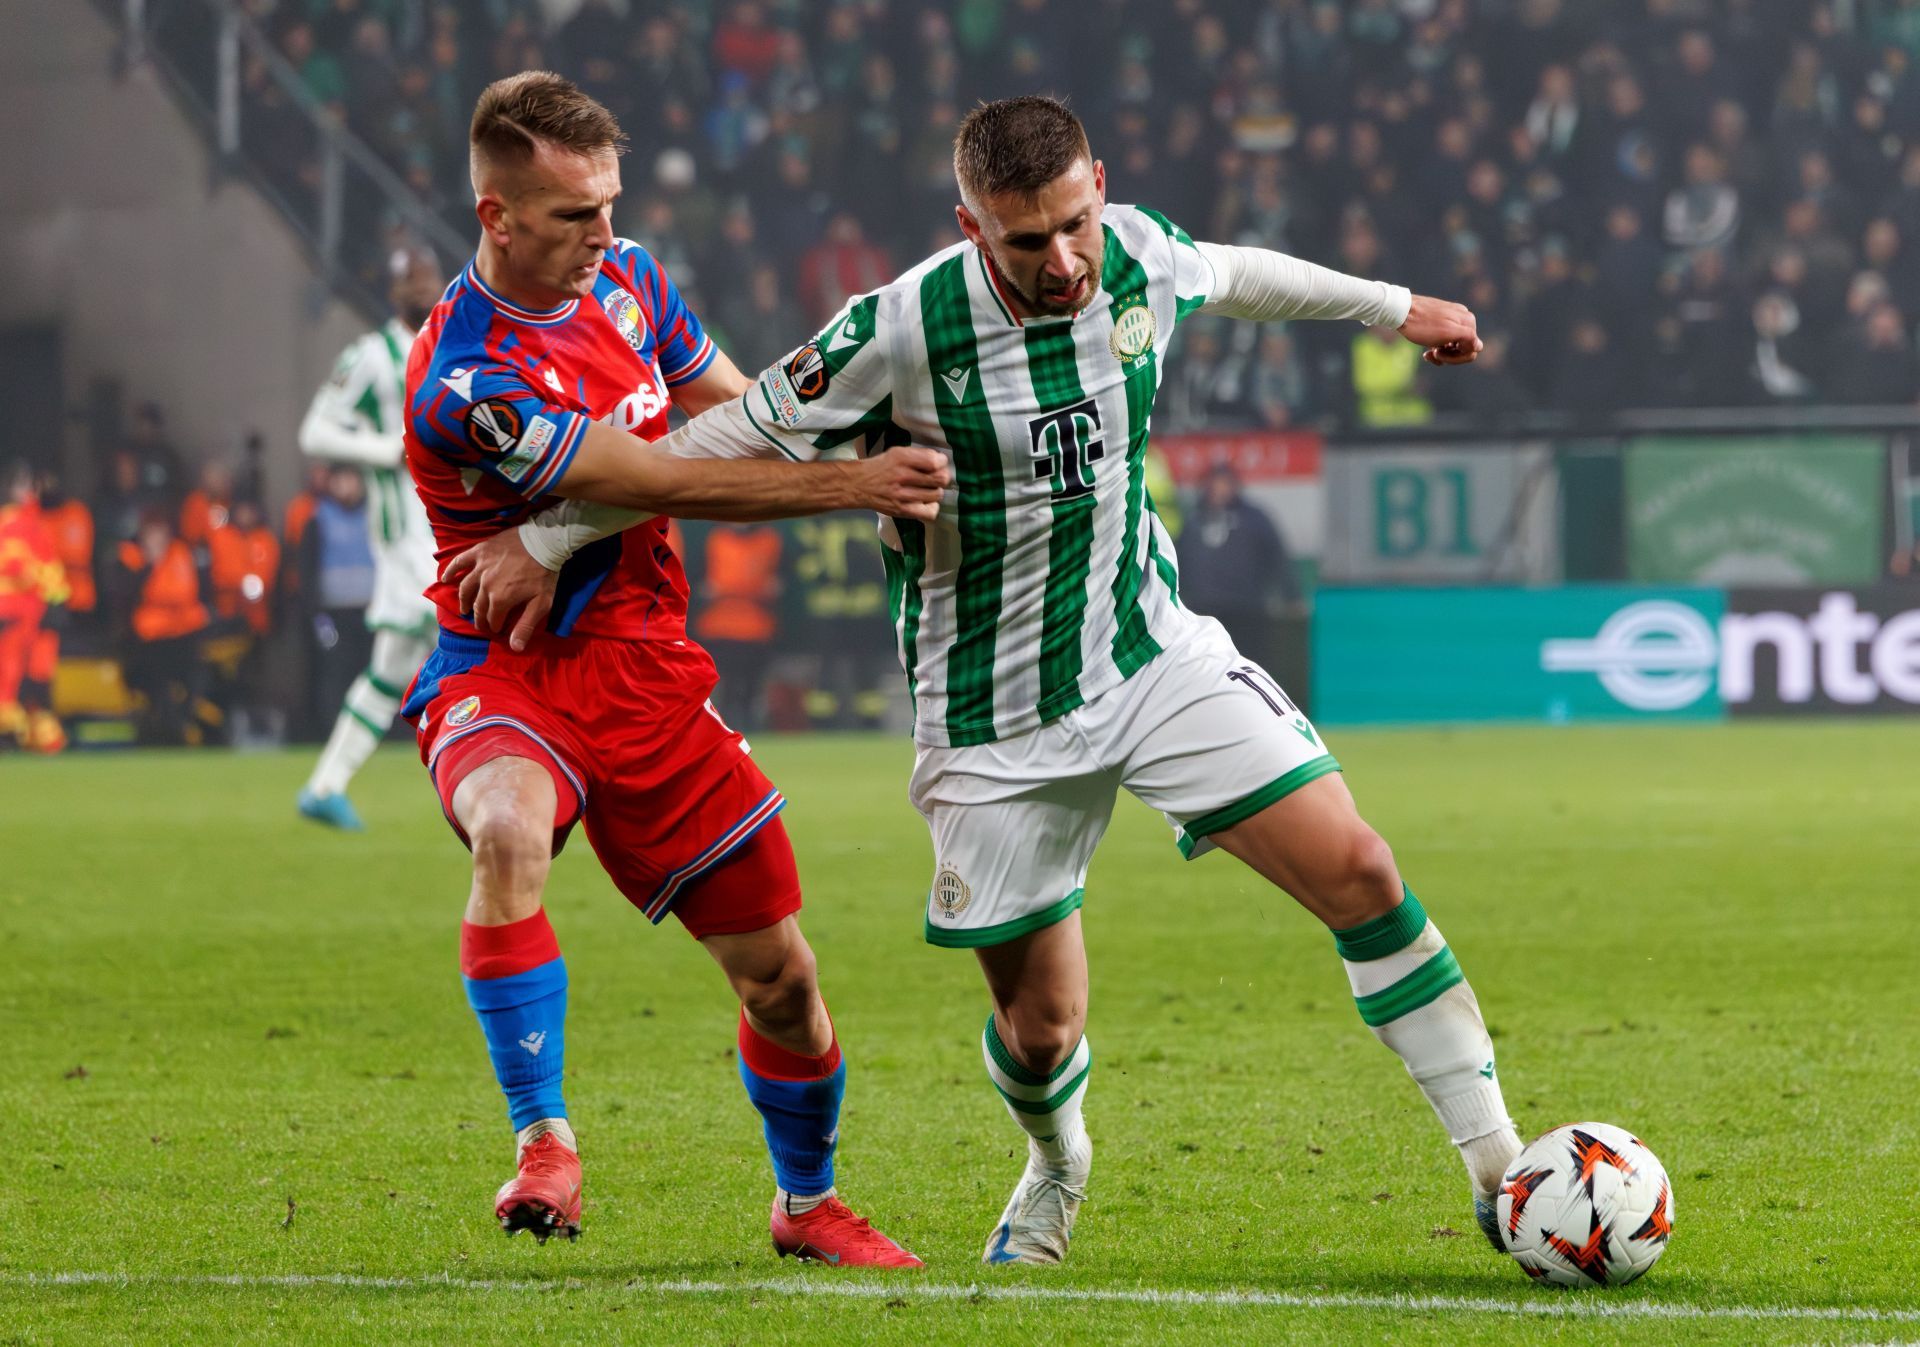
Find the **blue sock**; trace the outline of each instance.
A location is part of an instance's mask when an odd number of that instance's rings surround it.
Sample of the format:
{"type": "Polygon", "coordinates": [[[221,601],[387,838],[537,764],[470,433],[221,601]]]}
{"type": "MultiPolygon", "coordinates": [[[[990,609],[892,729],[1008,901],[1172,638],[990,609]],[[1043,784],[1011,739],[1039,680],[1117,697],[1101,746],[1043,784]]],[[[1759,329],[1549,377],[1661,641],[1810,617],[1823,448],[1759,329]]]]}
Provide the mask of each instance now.
{"type": "Polygon", "coordinates": [[[541,1118],[567,1116],[562,1091],[567,980],[566,968],[543,910],[522,921],[499,927],[463,926],[461,960],[467,998],[478,1019],[516,1131],[541,1118]]]}
{"type": "Polygon", "coordinates": [[[797,1055],[762,1038],[751,1028],[743,1012],[739,1024],[739,1073],[749,1098],[763,1119],[765,1137],[777,1185],[782,1191],[802,1197],[822,1194],[834,1187],[834,1158],[838,1136],[838,1119],[847,1073],[837,1040],[819,1058],[797,1055]]]}

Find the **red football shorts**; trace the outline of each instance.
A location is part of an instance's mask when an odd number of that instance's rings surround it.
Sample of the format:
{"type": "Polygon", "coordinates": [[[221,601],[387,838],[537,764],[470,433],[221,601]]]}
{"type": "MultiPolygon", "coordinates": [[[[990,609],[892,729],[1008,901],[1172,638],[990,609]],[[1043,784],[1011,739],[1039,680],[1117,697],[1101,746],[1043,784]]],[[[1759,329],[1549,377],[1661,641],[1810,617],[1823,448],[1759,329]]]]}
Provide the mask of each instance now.
{"type": "Polygon", "coordinates": [[[500,756],[530,759],[548,770],[557,793],[552,827],[556,855],[577,819],[605,870],[628,900],[656,924],[672,910],[694,936],[747,932],[770,925],[801,908],[800,889],[790,844],[777,817],[786,800],[751,760],[742,737],[724,723],[706,700],[718,676],[709,655],[693,643],[580,638],[543,642],[524,654],[498,643],[444,633],[408,693],[405,710],[417,726],[420,749],[450,824],[468,842],[453,813],[454,794],[469,772],[500,756]]]}

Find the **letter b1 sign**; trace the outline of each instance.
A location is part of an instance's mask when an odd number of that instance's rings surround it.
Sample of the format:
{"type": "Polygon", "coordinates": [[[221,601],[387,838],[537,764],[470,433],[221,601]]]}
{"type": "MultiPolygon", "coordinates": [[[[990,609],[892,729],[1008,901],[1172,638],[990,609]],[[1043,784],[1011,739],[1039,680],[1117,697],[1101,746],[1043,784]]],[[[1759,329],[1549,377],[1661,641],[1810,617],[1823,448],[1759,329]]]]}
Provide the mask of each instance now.
{"type": "Polygon", "coordinates": [[[1330,583],[1491,584],[1552,582],[1560,575],[1558,476],[1550,450],[1544,445],[1497,444],[1453,446],[1344,447],[1328,456],[1328,532],[1322,575],[1330,583]]]}

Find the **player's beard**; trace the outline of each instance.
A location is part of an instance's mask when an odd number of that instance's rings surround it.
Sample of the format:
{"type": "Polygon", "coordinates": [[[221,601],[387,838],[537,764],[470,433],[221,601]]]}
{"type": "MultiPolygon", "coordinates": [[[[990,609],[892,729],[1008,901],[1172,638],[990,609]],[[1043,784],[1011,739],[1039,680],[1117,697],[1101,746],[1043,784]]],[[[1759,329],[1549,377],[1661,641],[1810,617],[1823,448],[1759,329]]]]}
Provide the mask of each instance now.
{"type": "Polygon", "coordinates": [[[1102,268],[1097,260],[1089,264],[1082,274],[1085,282],[1084,288],[1077,299],[1068,301],[1048,296],[1047,291],[1038,289],[1031,293],[1015,283],[1005,270],[994,263],[994,267],[1004,285],[1036,316],[1067,316],[1081,311],[1090,303],[1101,286],[1102,268]]]}

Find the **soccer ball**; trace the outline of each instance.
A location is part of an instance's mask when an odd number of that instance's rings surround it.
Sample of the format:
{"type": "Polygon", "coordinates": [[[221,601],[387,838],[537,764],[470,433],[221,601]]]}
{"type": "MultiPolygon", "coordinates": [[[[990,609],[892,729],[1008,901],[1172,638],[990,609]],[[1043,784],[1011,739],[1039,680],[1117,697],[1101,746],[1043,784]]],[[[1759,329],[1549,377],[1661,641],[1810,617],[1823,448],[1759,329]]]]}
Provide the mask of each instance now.
{"type": "Polygon", "coordinates": [[[1665,1251],[1673,1228],[1674,1203],[1670,1182],[1660,1162],[1640,1140],[1620,1127],[1583,1121],[1544,1133],[1524,1149],[1506,1171],[1497,1198],[1498,1231],[1503,1244],[1530,1278],[1564,1286],[1621,1285],[1641,1276],[1665,1251]]]}

